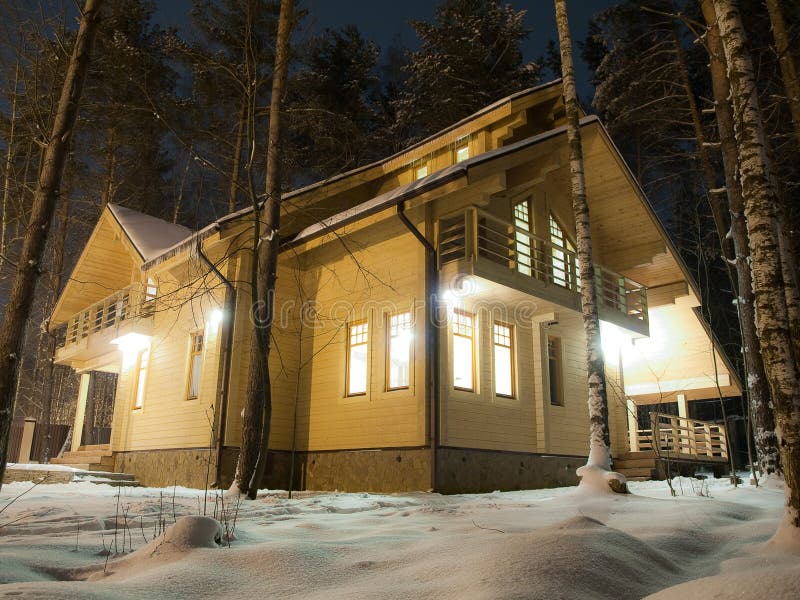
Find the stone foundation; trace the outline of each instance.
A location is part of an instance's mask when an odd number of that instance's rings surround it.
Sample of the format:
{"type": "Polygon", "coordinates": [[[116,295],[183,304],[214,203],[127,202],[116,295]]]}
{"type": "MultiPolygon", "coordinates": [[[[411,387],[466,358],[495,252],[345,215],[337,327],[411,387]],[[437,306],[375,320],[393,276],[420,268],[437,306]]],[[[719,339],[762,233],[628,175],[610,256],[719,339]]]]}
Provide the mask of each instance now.
{"type": "Polygon", "coordinates": [[[207,448],[194,448],[190,449],[166,449],[120,452],[114,452],[114,472],[133,474],[142,485],[154,487],[167,487],[175,485],[202,489],[207,486],[207,473],[209,484],[214,482],[215,476],[216,452],[207,448]]]}
{"type": "Polygon", "coordinates": [[[586,457],[557,456],[518,452],[442,447],[437,449],[437,491],[445,494],[460,493],[474,493],[557,487],[575,485],[579,482],[575,470],[586,463],[586,457]]]}
{"type": "MultiPolygon", "coordinates": [[[[293,490],[358,491],[381,493],[427,491],[431,489],[431,453],[429,448],[382,449],[296,452],[294,457],[293,490]]],[[[586,457],[555,456],[529,453],[442,447],[437,449],[437,491],[443,493],[472,493],[567,486],[577,484],[576,469],[585,463],[586,457]]],[[[209,467],[209,450],[200,449],[156,450],[115,453],[115,471],[133,474],[143,485],[165,487],[176,484],[189,487],[202,488],[206,486],[206,474],[208,469],[210,484],[215,478],[215,453],[211,454],[209,467]]],[[[291,453],[286,451],[271,451],[262,487],[272,489],[288,489],[291,470],[291,453]]],[[[239,448],[227,447],[223,451],[222,486],[227,488],[233,480],[239,448]]]]}
{"type": "Polygon", "coordinates": [[[73,472],[62,470],[47,470],[46,468],[38,469],[20,469],[7,466],[3,478],[3,483],[22,482],[39,482],[43,484],[70,483],[73,478],[73,472]]]}

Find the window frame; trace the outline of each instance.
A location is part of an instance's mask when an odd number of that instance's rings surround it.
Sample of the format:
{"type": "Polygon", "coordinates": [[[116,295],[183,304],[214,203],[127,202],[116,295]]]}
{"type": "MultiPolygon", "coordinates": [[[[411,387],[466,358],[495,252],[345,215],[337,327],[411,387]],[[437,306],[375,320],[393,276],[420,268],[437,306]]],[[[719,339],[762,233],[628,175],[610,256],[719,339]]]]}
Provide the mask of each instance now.
{"type": "Polygon", "coordinates": [[[552,335],[546,337],[547,362],[548,366],[548,391],[550,406],[565,406],[564,388],[563,381],[563,350],[561,342],[561,337],[552,335]],[[556,368],[556,375],[554,382],[552,374],[551,361],[555,360],[556,368]],[[556,351],[551,355],[551,342],[556,351]],[[556,389],[556,396],[554,401],[553,389],[556,389]]]}
{"type": "Polygon", "coordinates": [[[458,308],[454,308],[451,326],[451,342],[452,350],[451,355],[452,377],[451,382],[454,390],[472,393],[476,393],[477,383],[477,351],[476,347],[477,319],[475,314],[458,308]],[[456,385],[455,380],[455,337],[460,337],[465,339],[469,339],[471,344],[471,377],[472,375],[471,387],[467,388],[456,385]],[[456,320],[456,315],[467,317],[471,320],[471,336],[467,336],[456,332],[457,323],[456,320]]]}
{"type": "Polygon", "coordinates": [[[193,400],[199,398],[201,384],[202,370],[206,345],[206,336],[204,331],[201,330],[190,333],[189,338],[189,349],[187,375],[186,390],[185,400],[193,400]],[[199,356],[199,363],[198,367],[200,372],[198,378],[198,385],[197,394],[191,395],[191,388],[194,371],[194,358],[199,356]],[[197,337],[201,338],[200,350],[196,350],[194,343],[197,337]]]}
{"type": "Polygon", "coordinates": [[[131,410],[137,412],[143,410],[146,392],[147,378],[149,371],[149,367],[151,348],[148,346],[140,351],[137,357],[135,369],[135,379],[133,383],[133,401],[131,410]]]}
{"type": "Polygon", "coordinates": [[[470,159],[470,149],[469,140],[465,138],[456,141],[453,152],[453,163],[457,164],[466,160],[470,159]],[[459,159],[459,153],[462,151],[466,151],[466,157],[459,159]]]}
{"type": "Polygon", "coordinates": [[[515,334],[513,325],[502,321],[497,320],[492,323],[492,347],[493,375],[494,393],[497,398],[516,399],[516,369],[515,334]],[[509,395],[497,392],[497,372],[498,374],[496,355],[496,350],[498,347],[507,348],[509,352],[509,374],[511,390],[509,395]],[[508,329],[508,345],[503,345],[498,343],[498,338],[497,327],[502,327],[508,329]]]}
{"type": "Polygon", "coordinates": [[[370,331],[369,319],[366,318],[348,322],[346,332],[346,353],[345,376],[345,396],[349,398],[367,396],[369,390],[370,380],[370,357],[369,353],[370,331]],[[352,392],[350,388],[351,382],[352,352],[353,348],[364,345],[366,349],[366,359],[364,391],[352,392]],[[363,325],[367,326],[364,334],[366,337],[364,342],[353,344],[352,340],[353,336],[353,328],[358,327],[363,325]]]}
{"type": "Polygon", "coordinates": [[[401,311],[403,312],[392,313],[387,315],[386,324],[386,344],[385,379],[385,391],[390,392],[400,390],[406,390],[410,389],[413,378],[414,350],[413,337],[414,326],[411,311],[401,311]],[[407,323],[402,324],[398,321],[398,331],[402,328],[409,330],[408,351],[408,384],[400,386],[393,386],[391,380],[391,365],[392,355],[391,353],[392,341],[394,337],[400,337],[392,335],[393,327],[392,320],[408,314],[407,323]]]}
{"type": "Polygon", "coordinates": [[[414,165],[413,169],[414,179],[416,181],[424,178],[429,175],[429,171],[427,162],[421,162],[414,165]],[[422,172],[422,174],[419,173],[422,172]]]}

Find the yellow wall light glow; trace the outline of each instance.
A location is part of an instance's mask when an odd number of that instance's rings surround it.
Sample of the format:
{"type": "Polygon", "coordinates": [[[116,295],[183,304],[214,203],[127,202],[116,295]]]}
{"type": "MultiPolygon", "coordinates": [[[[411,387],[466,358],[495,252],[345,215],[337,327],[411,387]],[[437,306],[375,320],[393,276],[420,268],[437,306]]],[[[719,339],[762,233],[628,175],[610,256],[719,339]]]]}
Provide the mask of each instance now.
{"type": "Polygon", "coordinates": [[[117,345],[123,355],[122,368],[127,369],[135,364],[138,354],[143,350],[149,347],[150,343],[150,336],[132,332],[119,337],[111,341],[112,344],[117,345]]]}

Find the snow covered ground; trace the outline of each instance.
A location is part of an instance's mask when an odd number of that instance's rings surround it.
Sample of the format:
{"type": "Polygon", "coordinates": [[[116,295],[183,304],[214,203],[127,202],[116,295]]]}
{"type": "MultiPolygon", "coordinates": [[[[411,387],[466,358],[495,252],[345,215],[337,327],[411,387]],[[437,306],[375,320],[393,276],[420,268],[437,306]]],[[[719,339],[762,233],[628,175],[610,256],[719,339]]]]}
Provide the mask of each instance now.
{"type": "Polygon", "coordinates": [[[590,496],[574,488],[454,496],[303,493],[290,501],[284,492],[263,492],[255,502],[237,501],[235,495],[216,496],[192,489],[114,488],[87,482],[32,486],[29,482],[4,485],[0,495],[0,597],[47,598],[301,598],[305,599],[414,598],[640,598],[654,593],[656,598],[774,598],[800,598],[800,556],[775,551],[768,543],[782,513],[783,491],[745,486],[733,489],[726,480],[712,480],[702,487],[698,480],[682,479],[674,483],[679,496],[671,498],[665,482],[632,483],[632,496],[590,496]],[[218,516],[228,527],[199,516],[204,513],[218,516]],[[234,528],[231,544],[224,540],[234,528]],[[31,489],[9,506],[10,500],[31,489]]]}

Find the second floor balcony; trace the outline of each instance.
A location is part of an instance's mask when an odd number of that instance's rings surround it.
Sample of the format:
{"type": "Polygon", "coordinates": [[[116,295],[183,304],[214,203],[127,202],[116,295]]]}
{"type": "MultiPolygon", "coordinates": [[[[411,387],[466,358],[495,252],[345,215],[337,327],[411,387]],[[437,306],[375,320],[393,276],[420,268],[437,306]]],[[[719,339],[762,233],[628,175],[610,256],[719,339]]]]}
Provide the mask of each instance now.
{"type": "Polygon", "coordinates": [[[105,357],[118,349],[113,343],[114,340],[131,333],[149,336],[152,332],[152,318],[156,310],[156,299],[157,291],[156,286],[136,283],[117,291],[73,315],[57,332],[59,342],[54,359],[57,364],[69,364],[80,369],[83,362],[89,367],[93,361],[105,357]]]}
{"type": "MultiPolygon", "coordinates": [[[[575,252],[506,221],[478,207],[469,207],[461,213],[439,220],[437,245],[439,270],[451,269],[501,284],[560,306],[581,311],[578,261],[575,252]]],[[[600,318],[641,335],[648,335],[647,288],[622,275],[595,264],[600,318]]]]}

